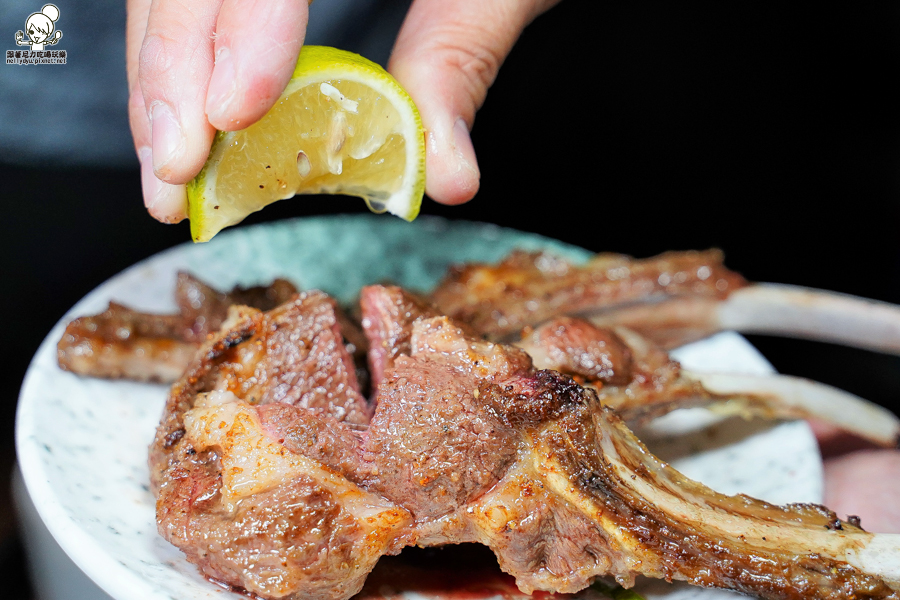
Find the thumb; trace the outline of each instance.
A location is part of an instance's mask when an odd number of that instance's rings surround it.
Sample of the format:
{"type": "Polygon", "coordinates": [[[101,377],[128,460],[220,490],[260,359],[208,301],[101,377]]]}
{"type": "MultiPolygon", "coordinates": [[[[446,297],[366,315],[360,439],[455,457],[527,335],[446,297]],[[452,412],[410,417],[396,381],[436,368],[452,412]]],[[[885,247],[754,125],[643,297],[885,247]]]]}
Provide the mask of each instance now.
{"type": "Polygon", "coordinates": [[[478,190],[480,174],[469,133],[477,110],[481,107],[502,63],[523,30],[538,15],[559,0],[414,0],[399,34],[389,64],[389,69],[410,94],[418,107],[426,130],[426,192],[432,199],[445,204],[458,204],[470,200],[478,190]]]}

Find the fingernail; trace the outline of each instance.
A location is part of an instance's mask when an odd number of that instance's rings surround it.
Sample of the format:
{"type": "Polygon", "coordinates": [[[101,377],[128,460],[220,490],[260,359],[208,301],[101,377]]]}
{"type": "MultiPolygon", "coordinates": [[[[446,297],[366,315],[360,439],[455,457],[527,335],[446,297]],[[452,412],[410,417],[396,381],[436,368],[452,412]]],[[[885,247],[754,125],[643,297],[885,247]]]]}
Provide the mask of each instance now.
{"type": "Polygon", "coordinates": [[[176,223],[186,218],[186,189],[184,185],[173,185],[160,180],[154,172],[153,159],[153,154],[150,147],[144,146],[138,152],[141,168],[142,191],[146,208],[151,215],[158,220],[165,223],[176,223]]]}
{"type": "Polygon", "coordinates": [[[206,106],[206,111],[209,118],[217,121],[226,119],[229,107],[234,98],[236,82],[234,63],[228,47],[219,49],[216,53],[215,64],[208,90],[206,106]]]}
{"type": "Polygon", "coordinates": [[[157,102],[152,105],[150,116],[152,143],[152,155],[153,167],[157,173],[164,174],[167,165],[181,157],[185,150],[185,140],[181,125],[171,108],[163,102],[157,102]]]}
{"type": "Polygon", "coordinates": [[[457,158],[459,162],[458,166],[459,170],[467,170],[474,174],[476,177],[480,178],[480,172],[477,165],[477,160],[468,127],[462,118],[458,118],[454,124],[453,129],[453,136],[457,158]]]}

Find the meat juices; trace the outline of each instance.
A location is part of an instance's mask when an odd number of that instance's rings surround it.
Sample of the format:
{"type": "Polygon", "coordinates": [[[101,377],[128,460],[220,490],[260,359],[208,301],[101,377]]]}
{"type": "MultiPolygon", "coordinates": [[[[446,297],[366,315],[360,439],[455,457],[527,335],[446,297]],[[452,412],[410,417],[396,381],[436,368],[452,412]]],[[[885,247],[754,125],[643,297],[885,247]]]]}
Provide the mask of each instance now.
{"type": "Polygon", "coordinates": [[[237,308],[172,389],[150,456],[160,531],[209,577],[269,598],[346,599],[358,591],[380,555],[397,553],[403,547],[479,542],[490,548],[521,590],[578,591],[602,574],[629,585],[637,574],[733,589],[770,598],[898,598],[898,578],[870,558],[885,538],[866,533],[818,505],[774,506],[742,496],[726,497],[687,479],[653,457],[594,391],[555,371],[536,370],[522,349],[478,339],[450,319],[422,309],[397,289],[371,286],[363,316],[366,332],[385,332],[369,339],[382,368],[373,416],[356,388],[330,298],[314,292],[269,313],[237,308]],[[295,372],[315,379],[316,385],[305,383],[295,372]]]}

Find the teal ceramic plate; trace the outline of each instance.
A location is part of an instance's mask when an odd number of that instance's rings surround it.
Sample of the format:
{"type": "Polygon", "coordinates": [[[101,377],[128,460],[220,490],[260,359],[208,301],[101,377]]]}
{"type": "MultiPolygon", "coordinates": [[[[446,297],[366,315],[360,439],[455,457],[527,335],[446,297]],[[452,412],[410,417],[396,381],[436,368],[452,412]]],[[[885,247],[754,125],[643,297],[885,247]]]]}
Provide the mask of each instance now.
{"type": "MultiPolygon", "coordinates": [[[[286,277],[305,289],[320,288],[344,302],[352,302],[363,284],[390,281],[421,291],[435,285],[450,264],[471,260],[497,261],[513,248],[549,249],[576,261],[586,259],[588,252],[543,237],[483,224],[422,218],[411,224],[384,216],[364,215],[305,219],[234,229],[221,234],[208,244],[179,246],[143,261],[106,282],[80,301],[50,332],[32,362],[23,385],[17,418],[17,443],[20,465],[30,495],[48,529],[77,565],[112,597],[123,600],[194,600],[207,598],[246,600],[203,579],[181,554],[156,534],[154,500],[148,488],[147,451],[163,406],[167,388],[162,386],[81,378],[57,368],[55,347],[67,321],[77,316],[102,312],[110,299],[145,311],[174,312],[173,294],[176,270],[187,270],[220,288],[268,282],[277,277],[286,277]]],[[[821,465],[814,439],[804,423],[783,423],[776,426],[743,430],[712,428],[700,435],[654,440],[652,448],[691,476],[725,493],[743,492],[778,503],[820,501],[821,465]]],[[[680,350],[678,357],[693,369],[771,373],[771,366],[748,344],[736,334],[723,334],[680,350]]],[[[642,583],[648,598],[713,598],[730,594],[681,586],[642,583]]]]}

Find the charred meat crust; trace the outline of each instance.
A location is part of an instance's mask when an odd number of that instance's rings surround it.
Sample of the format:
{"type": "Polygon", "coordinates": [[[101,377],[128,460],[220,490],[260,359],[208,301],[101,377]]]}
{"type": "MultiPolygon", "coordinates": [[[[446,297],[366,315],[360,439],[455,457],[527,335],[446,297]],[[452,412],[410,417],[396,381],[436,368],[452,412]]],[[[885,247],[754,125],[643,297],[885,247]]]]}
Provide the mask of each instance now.
{"type": "Polygon", "coordinates": [[[96,377],[167,383],[177,380],[187,367],[201,343],[212,333],[218,330],[232,305],[245,305],[267,311],[289,300],[298,291],[289,281],[278,279],[268,286],[236,287],[229,292],[219,292],[190,274],[179,272],[176,281],[175,297],[179,314],[165,315],[143,313],[113,302],[102,314],[77,318],[69,323],[57,347],[58,364],[61,368],[78,374],[96,377]]]}
{"type": "Polygon", "coordinates": [[[722,253],[716,249],[699,252],[668,252],[652,258],[638,260],[623,255],[599,254],[583,265],[575,265],[547,253],[516,251],[496,265],[472,263],[453,268],[429,297],[441,313],[464,323],[493,339],[501,339],[528,326],[535,326],[553,317],[599,311],[628,304],[681,296],[724,298],[731,292],[748,284],[742,277],[724,267],[722,253]]]}
{"type": "Polygon", "coordinates": [[[645,421],[665,414],[675,409],[711,403],[722,398],[708,392],[696,381],[683,377],[680,364],[669,357],[668,353],[632,331],[622,328],[602,328],[579,318],[561,317],[547,322],[532,331],[526,331],[518,345],[530,354],[538,367],[569,374],[580,383],[595,390],[603,404],[615,409],[622,418],[631,422],[645,421]]]}
{"type": "Polygon", "coordinates": [[[83,375],[107,378],[121,378],[154,382],[169,382],[177,378],[196,351],[198,345],[183,338],[184,331],[182,321],[177,315],[150,315],[138,312],[116,303],[110,303],[107,310],[97,315],[76,318],[68,324],[57,346],[58,365],[64,370],[83,375]]]}
{"type": "Polygon", "coordinates": [[[366,425],[372,410],[359,391],[352,362],[342,342],[333,300],[319,291],[300,293],[293,301],[267,313],[243,306],[233,307],[221,331],[205,343],[187,370],[171,388],[150,454],[151,476],[155,487],[159,485],[158,476],[165,471],[166,458],[182,441],[177,432],[184,429],[182,417],[192,407],[198,395],[216,390],[233,392],[252,404],[281,403],[318,409],[325,415],[350,425],[366,425]]]}
{"type": "Polygon", "coordinates": [[[843,522],[828,508],[812,504],[774,505],[742,495],[730,497],[718,494],[700,484],[687,479],[654,458],[611,409],[605,408],[592,414],[593,424],[556,428],[544,439],[563,469],[583,494],[601,504],[607,530],[614,528],[629,532],[640,548],[642,557],[654,556],[657,563],[655,576],[710,587],[724,587],[769,598],[817,598],[824,597],[895,598],[897,593],[878,578],[861,572],[840,561],[814,554],[798,553],[796,547],[787,547],[773,540],[771,544],[728,535],[713,521],[699,522],[676,518],[651,497],[638,495],[623,477],[618,464],[626,465],[640,478],[658,487],[661,495],[674,494],[710,509],[710,514],[746,517],[802,531],[833,531],[837,522],[843,530],[861,532],[859,528],[848,522],[843,522]],[[561,431],[595,432],[606,435],[606,442],[590,443],[587,435],[560,435],[561,431]],[[598,449],[613,447],[605,456],[617,456],[611,462],[598,454],[598,449]]]}

